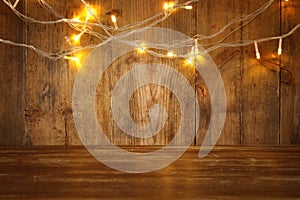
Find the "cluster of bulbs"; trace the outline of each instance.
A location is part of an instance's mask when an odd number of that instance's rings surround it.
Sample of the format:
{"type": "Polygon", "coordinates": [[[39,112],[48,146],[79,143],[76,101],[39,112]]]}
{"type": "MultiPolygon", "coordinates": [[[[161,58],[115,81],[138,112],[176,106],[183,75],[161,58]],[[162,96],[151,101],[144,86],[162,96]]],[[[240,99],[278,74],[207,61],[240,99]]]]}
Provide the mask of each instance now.
{"type": "MultiPolygon", "coordinates": [[[[72,35],[70,39],[67,35],[66,40],[71,46],[78,45],[80,44],[80,40],[82,35],[86,33],[87,29],[87,23],[94,18],[92,17],[97,15],[96,9],[91,6],[87,3],[86,6],[84,10],[81,15],[75,16],[72,20],[80,31],[80,32],[81,33],[72,35]],[[77,23],[82,27],[78,27],[77,23]],[[81,19],[85,19],[82,22],[81,19]]],[[[179,6],[177,5],[173,2],[165,2],[163,5],[164,12],[166,16],[174,11],[174,9],[183,8],[187,10],[191,10],[193,8],[192,5],[187,5],[187,3],[179,6]]],[[[200,57],[198,46],[197,39],[195,39],[195,46],[193,46],[192,50],[185,62],[186,64],[193,65],[195,60],[196,59],[200,57]]],[[[64,59],[70,60],[75,62],[78,67],[82,61],[82,54],[78,53],[74,56],[64,55],[64,59]]],[[[142,43],[138,45],[138,47],[134,49],[140,54],[144,54],[147,52],[148,48],[145,43],[142,43]]],[[[118,29],[117,16],[111,13],[110,17],[115,29],[116,30],[118,29]]],[[[168,51],[165,56],[166,57],[172,58],[176,58],[177,54],[176,53],[172,51],[168,51]]]]}
{"type": "MultiPolygon", "coordinates": [[[[43,0],[38,0],[43,7],[60,19],[53,21],[42,21],[28,17],[15,9],[19,1],[17,0],[13,3],[8,0],[2,0],[15,14],[23,20],[35,23],[48,24],[67,23],[70,27],[79,32],[80,33],[70,36],[66,36],[65,38],[70,47],[69,49],[60,51],[55,53],[48,53],[28,44],[16,43],[10,40],[0,39],[0,42],[16,46],[20,46],[28,48],[43,56],[56,60],[57,59],[64,58],[75,62],[79,67],[83,57],[82,51],[86,50],[90,50],[102,45],[114,39],[122,40],[124,44],[130,45],[135,47],[137,52],[142,54],[147,53],[151,54],[155,56],[173,58],[184,58],[187,65],[194,65],[197,60],[201,60],[202,55],[221,47],[239,47],[254,44],[255,51],[257,60],[261,58],[258,46],[259,43],[274,40],[279,40],[278,55],[282,55],[282,43],[283,39],[293,34],[296,30],[300,28],[300,24],[296,25],[291,31],[283,35],[253,40],[249,40],[226,43],[224,43],[225,39],[235,32],[239,30],[265,11],[270,7],[274,0],[268,0],[265,4],[255,11],[247,15],[232,20],[216,33],[211,35],[196,35],[192,38],[182,41],[175,41],[171,43],[172,48],[191,48],[189,53],[182,55],[170,50],[170,44],[154,44],[138,41],[129,41],[125,40],[122,34],[129,35],[135,32],[146,30],[147,28],[156,26],[159,23],[165,20],[178,9],[183,9],[190,10],[193,8],[191,4],[200,0],[192,0],[179,4],[177,0],[166,2],[163,3],[163,8],[161,12],[151,17],[139,22],[121,27],[118,26],[118,16],[113,13],[110,14],[111,22],[113,26],[105,26],[97,17],[97,9],[84,1],[86,0],[79,0],[84,4],[84,9],[81,14],[71,19],[65,18],[58,13],[48,4],[43,0]],[[208,46],[204,52],[198,50],[198,43],[204,40],[210,39],[222,34],[226,30],[234,25],[239,25],[222,39],[215,43],[209,44],[202,44],[202,46],[208,46]],[[81,46],[80,43],[81,38],[84,34],[88,34],[92,36],[96,37],[102,41],[101,43],[94,45],[81,46]],[[93,27],[99,27],[104,31],[105,35],[98,33],[100,32],[93,31],[93,27]],[[168,53],[160,53],[152,49],[162,50],[168,53]]],[[[283,0],[287,2],[289,0],[283,0]]]]}
{"type": "MultiPolygon", "coordinates": [[[[261,57],[259,50],[257,41],[254,41],[254,45],[255,49],[256,57],[258,60],[262,58],[261,57]]],[[[282,55],[282,38],[280,38],[279,41],[279,45],[277,53],[279,56],[282,55]]],[[[287,1],[289,0],[285,0],[287,1]]]]}

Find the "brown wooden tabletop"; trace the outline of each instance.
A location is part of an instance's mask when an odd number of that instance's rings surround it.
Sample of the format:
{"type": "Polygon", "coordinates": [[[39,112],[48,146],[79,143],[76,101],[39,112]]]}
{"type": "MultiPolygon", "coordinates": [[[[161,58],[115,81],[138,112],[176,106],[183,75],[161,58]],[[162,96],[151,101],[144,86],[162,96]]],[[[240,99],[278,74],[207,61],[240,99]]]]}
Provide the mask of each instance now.
{"type": "MultiPolygon", "coordinates": [[[[84,147],[55,147],[0,147],[0,199],[48,199],[52,198],[63,199],[225,199],[229,198],[238,199],[300,199],[300,147],[215,147],[211,153],[204,159],[197,158],[199,147],[192,147],[178,160],[169,166],[158,171],[138,174],[132,174],[118,171],[105,166],[90,155],[84,147]]],[[[150,149],[154,150],[158,147],[131,147],[130,150],[146,151],[150,149]]]]}

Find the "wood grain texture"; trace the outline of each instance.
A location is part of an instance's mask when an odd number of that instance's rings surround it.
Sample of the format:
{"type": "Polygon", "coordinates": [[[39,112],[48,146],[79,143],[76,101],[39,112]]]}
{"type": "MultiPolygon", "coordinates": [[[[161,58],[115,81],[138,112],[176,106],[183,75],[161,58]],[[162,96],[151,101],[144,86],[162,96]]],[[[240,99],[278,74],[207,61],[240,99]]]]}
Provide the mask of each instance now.
{"type": "MultiPolygon", "coordinates": [[[[66,108],[65,100],[67,95],[69,95],[65,86],[67,79],[66,74],[68,69],[66,60],[54,61],[38,55],[32,51],[28,51],[26,59],[25,101],[25,107],[26,121],[25,126],[26,138],[26,145],[42,145],[46,144],[51,145],[64,145],[66,136],[65,116],[64,115],[66,108]]],[[[45,25],[33,23],[28,23],[26,29],[26,39],[27,43],[31,44],[47,52],[56,52],[64,48],[66,44],[64,38],[67,34],[66,33],[65,24],[45,25]]],[[[26,14],[34,18],[41,20],[52,20],[56,18],[44,10],[38,2],[33,0],[28,0],[26,8],[26,14]]],[[[51,2],[51,6],[63,15],[65,15],[66,9],[65,1],[60,1],[58,2],[51,2]]]]}
{"type": "MultiPolygon", "coordinates": [[[[280,145],[300,144],[300,106],[299,37],[299,30],[293,35],[283,40],[283,56],[277,57],[278,40],[258,44],[262,59],[256,61],[253,45],[243,48],[220,48],[210,54],[218,67],[224,81],[227,97],[227,118],[218,145],[254,144],[259,145],[263,144],[280,145]]],[[[25,145],[82,145],[75,128],[72,116],[72,93],[73,85],[78,70],[74,64],[65,60],[52,61],[37,54],[30,50],[26,51],[22,49],[1,44],[0,49],[1,60],[0,93],[5,97],[0,100],[0,144],[7,145],[15,145],[23,143],[25,145]],[[25,61],[21,55],[27,51],[25,61]],[[10,57],[17,57],[21,59],[14,60],[10,57]]],[[[129,104],[132,118],[137,124],[144,125],[149,123],[149,108],[155,103],[159,103],[167,110],[170,117],[162,131],[152,138],[148,139],[139,139],[127,135],[118,128],[111,115],[111,91],[122,75],[139,65],[151,62],[169,65],[183,75],[195,89],[200,106],[200,124],[196,134],[195,144],[201,145],[210,121],[210,97],[206,86],[201,76],[192,69],[180,64],[182,60],[169,60],[133,53],[118,58],[107,70],[99,83],[97,90],[97,111],[99,122],[107,135],[113,143],[120,145],[163,145],[168,143],[174,136],[180,124],[180,107],[174,94],[165,88],[157,85],[148,85],[139,89],[133,94],[129,104]]],[[[156,26],[172,29],[190,36],[197,34],[209,35],[216,32],[231,20],[254,11],[267,1],[253,0],[242,1],[236,0],[202,0],[193,4],[193,10],[178,9],[168,20],[156,26]]],[[[75,34],[66,24],[48,25],[43,25],[31,23],[22,26],[22,21],[16,18],[1,2],[1,19],[4,23],[0,29],[0,37],[31,44],[43,50],[53,52],[69,47],[65,40],[65,36],[75,34]]],[[[288,32],[295,25],[299,22],[299,2],[295,0],[284,1],[276,0],[269,9],[242,29],[229,36],[224,42],[253,39],[277,35],[288,32]]],[[[154,15],[162,10],[163,1],[130,0],[122,1],[113,0],[109,1],[91,0],[87,2],[97,6],[99,17],[105,25],[112,25],[110,17],[107,13],[115,9],[121,12],[118,18],[119,26],[140,21],[154,15]]],[[[83,7],[79,0],[48,1],[62,15],[71,18],[79,12],[83,7]]],[[[29,16],[43,20],[57,19],[42,8],[36,0],[26,0],[24,4],[24,10],[29,16]]],[[[198,42],[206,48],[205,44],[219,41],[231,31],[233,26],[219,36],[210,40],[198,42]]],[[[81,45],[99,42],[94,37],[83,35],[81,45]]],[[[177,141],[178,145],[183,141],[177,141]]]]}
{"type": "MultiPolygon", "coordinates": [[[[81,67],[76,65],[73,61],[68,61],[68,68],[67,73],[65,77],[68,81],[66,85],[68,88],[66,92],[66,96],[67,100],[66,104],[67,108],[66,123],[66,145],[82,145],[75,127],[74,120],[73,122],[72,99],[73,85],[77,74],[81,67]]],[[[102,20],[100,21],[105,25],[111,25],[110,16],[106,13],[112,10],[111,1],[90,0],[88,3],[93,6],[97,13],[97,17],[102,20]]],[[[67,12],[66,17],[71,18],[80,15],[84,7],[82,3],[76,0],[66,1],[67,12]]],[[[98,103],[100,102],[101,106],[98,109],[104,112],[99,117],[100,123],[103,118],[107,114],[103,108],[107,106],[111,102],[108,96],[108,92],[104,89],[109,89],[108,84],[107,87],[102,88],[102,94],[104,94],[103,99],[98,99],[98,103]]],[[[100,41],[96,38],[88,35],[89,34],[84,34],[80,43],[82,46],[91,44],[91,43],[95,44],[100,41]]],[[[79,34],[79,32],[72,29],[68,27],[66,35],[70,36],[75,34],[79,34]]],[[[105,133],[109,132],[106,128],[111,123],[107,120],[102,127],[105,133]]],[[[91,51],[84,51],[78,53],[82,54],[82,61],[91,51]]],[[[103,30],[95,28],[93,29],[101,34],[104,34],[103,30]]],[[[103,79],[108,78],[107,76],[103,79]]],[[[77,54],[73,55],[76,56],[77,54]]],[[[95,20],[92,21],[95,22],[95,20]]]]}
{"type": "MultiPolygon", "coordinates": [[[[118,127],[110,111],[111,107],[111,93],[115,86],[124,74],[143,64],[150,64],[153,66],[156,64],[164,64],[177,71],[182,75],[194,86],[195,78],[193,70],[187,70],[185,66],[182,66],[183,59],[168,59],[156,58],[147,54],[142,55],[135,52],[131,52],[115,60],[112,65],[106,71],[101,79],[97,92],[99,100],[97,100],[98,116],[100,123],[106,133],[107,137],[111,139],[112,143],[119,145],[161,145],[168,144],[174,137],[180,125],[181,114],[179,105],[175,95],[168,89],[157,84],[149,84],[140,88],[132,94],[132,98],[128,104],[130,108],[130,114],[135,123],[140,126],[144,126],[151,123],[149,116],[149,109],[155,104],[159,104],[167,111],[168,118],[162,130],[153,137],[146,139],[138,138],[128,135],[118,127]]],[[[111,10],[117,10],[123,14],[118,17],[118,23],[120,27],[126,25],[142,21],[161,11],[163,5],[163,1],[157,1],[153,0],[149,1],[138,0],[134,1],[112,1],[111,10]]],[[[182,11],[178,10],[179,18],[176,14],[167,21],[159,25],[165,28],[170,27],[176,27],[176,30],[191,36],[195,33],[195,21],[193,18],[193,12],[182,11]],[[191,19],[187,23],[185,18],[191,19]]],[[[141,82],[141,77],[135,73],[133,81],[141,82]]],[[[167,81],[173,71],[169,71],[167,77],[164,77],[167,81]]],[[[178,140],[176,144],[182,144],[185,142],[178,140]]],[[[159,117],[162,121],[163,117],[161,113],[159,117]]]]}
{"type": "MultiPolygon", "coordinates": [[[[24,65],[24,49],[20,47],[14,47],[0,43],[0,117],[0,145],[22,145],[24,134],[24,65]]],[[[0,19],[1,23],[0,34],[0,38],[22,43],[23,41],[23,24],[10,10],[1,0],[0,5],[0,19]]],[[[21,2],[16,8],[22,11],[24,2],[21,2]]]]}
{"type": "MultiPolygon", "coordinates": [[[[167,167],[158,171],[139,174],[129,174],[111,169],[97,161],[83,147],[55,147],[5,148],[1,147],[0,154],[0,180],[2,184],[0,188],[0,199],[128,199],[299,199],[300,195],[300,151],[299,147],[236,147],[215,147],[211,153],[203,159],[197,158],[199,147],[191,147],[182,157],[167,167]]],[[[158,147],[132,147],[126,150],[133,150],[143,152],[157,149],[158,147]]]]}
{"type": "MultiPolygon", "coordinates": [[[[227,108],[226,119],[224,127],[218,142],[218,144],[229,145],[240,144],[240,117],[241,113],[240,106],[240,79],[241,71],[240,62],[241,52],[240,48],[220,48],[210,53],[210,54],[217,66],[223,79],[225,87],[227,108]]],[[[238,0],[229,1],[207,0],[197,2],[197,34],[202,35],[211,35],[216,33],[230,21],[240,17],[241,13],[241,6],[242,2],[238,0]]],[[[199,129],[197,133],[197,144],[200,145],[206,133],[211,115],[210,99],[209,92],[205,84],[205,80],[202,79],[201,74],[197,73],[196,82],[196,89],[198,96],[200,107],[200,121],[199,129]]],[[[227,37],[225,37],[239,25],[238,23],[237,25],[230,28],[215,37],[208,40],[200,40],[199,43],[202,44],[205,49],[211,46],[206,44],[214,44],[220,42],[228,42],[239,41],[241,38],[241,30],[239,30],[227,37]]],[[[213,87],[219,87],[217,84],[213,87]]]]}
{"type": "MultiPolygon", "coordinates": [[[[280,108],[280,143],[283,145],[296,144],[300,144],[300,77],[300,71],[299,66],[300,60],[299,53],[300,49],[299,44],[300,38],[300,34],[299,29],[295,34],[288,38],[284,39],[283,47],[284,51],[281,57],[281,68],[280,75],[281,73],[280,95],[281,101],[280,108]]],[[[290,1],[288,2],[282,1],[282,33],[289,32],[295,25],[300,23],[300,17],[299,13],[300,5],[298,1],[290,1]]]]}
{"type": "MultiPolygon", "coordinates": [[[[260,43],[259,48],[261,56],[260,60],[255,59],[254,45],[246,47],[243,52],[242,84],[242,144],[268,144],[279,145],[279,59],[277,57],[270,62],[272,55],[277,53],[278,41],[271,41],[266,43],[260,43]]],[[[254,40],[272,35],[280,35],[280,1],[276,0],[269,9],[255,19],[243,29],[243,40],[254,39],[254,40]]],[[[243,4],[243,14],[249,13],[255,10],[264,4],[266,1],[253,0],[243,4]]]]}

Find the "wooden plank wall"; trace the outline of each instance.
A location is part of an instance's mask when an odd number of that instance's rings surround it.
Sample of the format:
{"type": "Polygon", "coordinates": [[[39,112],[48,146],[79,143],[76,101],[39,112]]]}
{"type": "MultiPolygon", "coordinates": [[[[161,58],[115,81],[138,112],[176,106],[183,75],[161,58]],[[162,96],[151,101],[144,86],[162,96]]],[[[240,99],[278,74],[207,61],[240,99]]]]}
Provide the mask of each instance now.
{"type": "MultiPolygon", "coordinates": [[[[241,140],[242,144],[279,144],[279,71],[280,67],[279,58],[277,55],[278,41],[271,41],[264,44],[263,43],[259,44],[259,48],[261,56],[260,60],[255,59],[254,48],[252,45],[242,49],[243,53],[242,80],[242,121],[241,140]],[[274,59],[270,58],[273,53],[274,59]]],[[[273,35],[280,35],[280,0],[275,0],[269,10],[258,17],[243,29],[242,36],[244,40],[267,37],[273,35]]],[[[255,10],[258,6],[262,6],[266,1],[255,0],[248,4],[244,4],[243,9],[243,14],[249,13],[251,10],[255,10]]]]}
{"type": "MultiPolygon", "coordinates": [[[[23,141],[24,131],[24,60],[24,53],[22,48],[14,47],[0,43],[0,117],[0,144],[5,145],[21,145],[23,141]]],[[[23,23],[1,1],[0,4],[0,19],[1,23],[0,34],[0,38],[23,43],[23,23]]],[[[23,9],[23,3],[19,3],[18,9],[23,9]]]]}
{"type": "MultiPolygon", "coordinates": [[[[221,48],[210,53],[221,73],[225,86],[227,97],[227,118],[218,145],[237,145],[241,144],[250,145],[284,145],[299,144],[300,122],[300,61],[299,52],[300,30],[283,41],[283,54],[280,58],[277,54],[278,40],[259,44],[262,59],[258,61],[255,57],[254,46],[250,46],[238,48],[221,48]]],[[[0,92],[6,98],[1,98],[0,111],[0,145],[14,144],[33,145],[77,145],[81,144],[76,132],[72,117],[72,87],[78,70],[74,64],[65,60],[52,61],[38,55],[30,50],[26,50],[26,59],[22,61],[22,49],[0,44],[1,61],[0,92]],[[15,56],[21,59],[12,62],[10,58],[15,56]],[[9,68],[4,67],[7,63],[11,63],[9,68]]],[[[134,93],[130,102],[131,115],[136,122],[141,125],[149,122],[148,111],[153,103],[161,103],[169,114],[166,125],[155,137],[148,139],[141,139],[128,136],[117,127],[110,113],[110,103],[111,89],[118,81],[121,76],[137,65],[148,62],[167,64],[182,74],[196,90],[201,112],[200,125],[196,131],[195,145],[201,145],[210,121],[210,98],[202,77],[192,69],[182,65],[180,60],[170,60],[152,57],[147,55],[138,55],[134,52],[123,56],[111,65],[102,77],[97,90],[97,111],[99,122],[107,136],[114,143],[120,145],[160,145],[167,144],[173,137],[180,124],[180,108],[175,96],[171,94],[169,90],[157,85],[148,85],[141,88],[134,93]]],[[[165,22],[157,25],[178,31],[190,36],[197,34],[208,35],[215,33],[231,20],[250,13],[259,8],[266,0],[201,0],[194,4],[194,10],[179,10],[165,22]]],[[[287,32],[294,26],[300,22],[300,3],[296,0],[274,0],[272,6],[264,13],[238,31],[227,38],[225,42],[260,38],[282,34],[287,32]]],[[[1,38],[9,37],[16,41],[25,41],[47,51],[56,51],[67,47],[64,37],[75,32],[65,25],[44,25],[28,23],[23,27],[21,21],[16,19],[1,2],[1,18],[4,18],[5,26],[0,28],[1,38]]],[[[131,0],[123,1],[113,0],[109,1],[89,0],[90,5],[99,5],[99,17],[106,24],[110,23],[109,15],[105,14],[113,9],[122,10],[122,15],[117,19],[120,26],[142,20],[161,11],[163,0],[131,0]]],[[[72,18],[82,7],[79,0],[48,1],[60,14],[72,18]]],[[[43,10],[36,0],[26,0],[24,8],[18,8],[31,16],[45,21],[56,18],[43,10]]],[[[233,30],[234,26],[217,37],[202,42],[203,44],[217,42],[233,30]]],[[[93,42],[93,38],[84,36],[82,44],[93,42]]],[[[176,143],[181,144],[183,140],[176,143]]]]}

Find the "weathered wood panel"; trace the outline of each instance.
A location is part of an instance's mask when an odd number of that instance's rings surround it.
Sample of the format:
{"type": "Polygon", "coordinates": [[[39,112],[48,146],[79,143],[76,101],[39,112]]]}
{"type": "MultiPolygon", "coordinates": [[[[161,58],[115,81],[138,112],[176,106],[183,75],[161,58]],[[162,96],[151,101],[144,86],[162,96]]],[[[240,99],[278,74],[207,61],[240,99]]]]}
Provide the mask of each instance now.
{"type": "MultiPolygon", "coordinates": [[[[280,109],[280,143],[283,145],[296,144],[300,144],[300,67],[300,55],[299,57],[300,48],[299,44],[300,38],[300,34],[299,29],[295,34],[283,40],[283,53],[281,57],[281,72],[280,95],[281,100],[280,109]]],[[[300,5],[298,1],[282,1],[282,33],[288,32],[296,25],[300,23],[300,16],[299,12],[300,8],[300,5]]]]}
{"type": "MultiPolygon", "coordinates": [[[[241,58],[240,48],[220,48],[210,53],[212,58],[215,62],[219,70],[224,82],[226,93],[227,113],[224,127],[217,144],[228,145],[240,144],[240,113],[241,115],[240,106],[240,56],[241,58]]],[[[197,34],[202,35],[211,35],[216,33],[231,20],[235,19],[240,17],[242,8],[241,6],[242,2],[238,0],[225,0],[221,1],[217,0],[205,0],[197,2],[197,34]]],[[[206,133],[210,121],[211,113],[209,92],[200,74],[197,73],[197,89],[200,108],[200,118],[201,122],[197,134],[197,144],[201,145],[203,139],[206,133]]],[[[214,44],[220,42],[230,42],[239,41],[241,38],[241,31],[239,30],[227,37],[228,34],[241,24],[236,24],[212,39],[199,41],[205,48],[211,47],[206,44],[214,44]]],[[[215,87],[219,87],[217,84],[215,87]]]]}
{"type": "MultiPolygon", "coordinates": [[[[82,144],[77,133],[73,119],[72,112],[72,98],[73,84],[75,80],[78,70],[80,70],[81,66],[76,65],[73,61],[68,62],[68,67],[67,74],[65,74],[65,78],[69,81],[66,84],[67,90],[65,95],[67,99],[66,104],[67,109],[66,122],[66,141],[68,145],[82,145],[82,144]]],[[[100,19],[103,24],[107,25],[111,25],[111,21],[110,17],[107,13],[112,10],[111,1],[91,0],[87,2],[95,9],[97,18],[100,19]]],[[[100,124],[103,120],[105,120],[103,128],[105,133],[109,132],[106,128],[111,123],[105,118],[107,113],[110,110],[103,110],[103,108],[107,106],[105,105],[109,105],[110,101],[107,91],[103,90],[104,98],[102,99],[97,98],[97,102],[102,105],[98,107],[102,111],[99,117],[100,124]]],[[[68,18],[72,18],[80,14],[84,8],[84,6],[81,2],[76,0],[66,1],[67,12],[66,15],[68,18]]],[[[81,41],[80,45],[82,46],[97,42],[98,39],[88,35],[89,34],[84,34],[81,41]]],[[[79,32],[72,29],[68,28],[67,33],[68,37],[74,34],[78,34],[79,32]]],[[[88,55],[89,51],[82,52],[78,52],[82,55],[82,60],[88,55]]],[[[96,30],[103,34],[103,30],[96,30]]],[[[109,86],[103,88],[108,90],[109,86]]]]}
{"type": "MultiPolygon", "coordinates": [[[[66,61],[64,60],[53,61],[41,56],[36,55],[36,53],[32,51],[28,51],[26,59],[25,101],[25,109],[26,121],[25,125],[26,141],[26,145],[64,145],[66,136],[65,122],[66,102],[66,94],[69,99],[69,94],[65,85],[67,83],[66,76],[68,70],[66,61]]],[[[28,23],[26,29],[26,39],[27,43],[31,44],[42,50],[49,52],[55,52],[63,49],[66,43],[64,38],[67,34],[65,24],[47,25],[32,23],[28,23]]],[[[52,20],[56,18],[44,10],[38,2],[33,0],[28,0],[26,3],[26,14],[34,18],[41,20],[52,20]]],[[[65,1],[56,1],[50,3],[57,11],[63,15],[66,15],[66,8],[65,1]]]]}
{"type": "MultiPolygon", "coordinates": [[[[299,143],[299,117],[300,113],[299,88],[299,30],[294,35],[283,40],[283,53],[281,60],[277,55],[278,41],[259,43],[259,49],[262,57],[259,61],[255,59],[254,45],[243,48],[220,48],[210,54],[216,63],[224,80],[227,97],[227,118],[218,145],[245,144],[279,144],[286,145],[299,143]]],[[[72,90],[77,70],[73,63],[64,60],[54,61],[41,57],[28,49],[27,57],[24,62],[10,59],[1,60],[1,94],[6,97],[1,99],[0,144],[20,144],[25,131],[24,144],[29,145],[53,144],[58,145],[74,145],[81,144],[75,129],[72,114],[72,90]],[[22,65],[26,65],[26,78],[24,83],[22,65]],[[23,125],[25,119],[25,130],[23,125]]],[[[200,126],[197,132],[196,143],[200,145],[205,135],[210,119],[210,96],[201,75],[180,64],[183,60],[170,60],[154,58],[150,56],[133,53],[121,57],[110,66],[99,83],[97,98],[99,122],[112,142],[119,145],[132,145],[165,144],[172,139],[180,123],[180,108],[175,96],[168,89],[155,85],[148,85],[141,88],[134,93],[129,104],[132,117],[136,123],[141,125],[149,123],[149,108],[155,103],[160,103],[169,113],[169,118],[163,130],[153,138],[147,139],[139,139],[127,135],[118,128],[111,115],[111,105],[110,93],[121,76],[138,65],[151,62],[169,65],[187,78],[198,93],[197,97],[200,104],[200,126]]],[[[194,4],[194,10],[178,10],[169,19],[157,26],[173,29],[190,36],[197,34],[209,35],[216,32],[232,19],[249,13],[257,9],[267,1],[252,0],[242,2],[237,0],[203,0],[194,4]]],[[[74,33],[66,24],[50,25],[43,25],[28,23],[24,29],[25,36],[22,40],[22,21],[18,19],[1,3],[1,20],[5,22],[1,29],[1,37],[31,44],[46,51],[56,51],[68,46],[64,37],[74,33]]],[[[228,37],[225,42],[260,38],[285,33],[299,22],[299,2],[292,0],[287,2],[276,0],[268,10],[242,29],[228,37]],[[280,24],[280,13],[282,13],[282,24],[280,24]]],[[[118,19],[119,26],[140,21],[162,10],[163,1],[146,1],[142,0],[122,1],[104,1],[95,0],[87,2],[99,7],[99,18],[106,24],[111,24],[110,17],[106,14],[114,9],[122,11],[118,19]]],[[[70,1],[49,1],[54,8],[64,16],[73,17],[82,7],[81,2],[76,0],[70,1]]],[[[56,19],[52,15],[44,11],[36,0],[26,0],[26,11],[27,15],[40,19],[56,19]]],[[[22,57],[20,49],[1,44],[1,57],[22,57]]],[[[218,37],[199,43],[203,44],[217,42],[234,29],[229,29],[218,37]]],[[[83,36],[83,44],[96,40],[92,37],[83,36]]]]}
{"type": "MultiPolygon", "coordinates": [[[[24,57],[23,48],[6,45],[0,43],[0,96],[1,94],[0,103],[0,145],[21,145],[23,141],[24,131],[24,57]]],[[[0,38],[11,40],[18,42],[23,42],[23,24],[1,0],[0,5],[0,19],[1,23],[0,34],[0,38]]],[[[23,2],[18,5],[17,9],[22,10],[23,8],[23,2]]]]}
{"type": "MultiPolygon", "coordinates": [[[[270,61],[272,54],[277,55],[278,41],[269,41],[271,42],[261,43],[258,44],[261,56],[260,60],[256,59],[254,48],[254,45],[244,48],[243,53],[242,82],[242,144],[268,144],[279,145],[279,61],[278,57],[270,61]]],[[[253,39],[257,39],[275,35],[280,35],[280,0],[275,0],[270,8],[256,18],[249,24],[243,28],[243,40],[253,39]]],[[[257,9],[261,6],[266,3],[266,1],[254,0],[243,3],[243,14],[249,13],[257,9]]]]}

